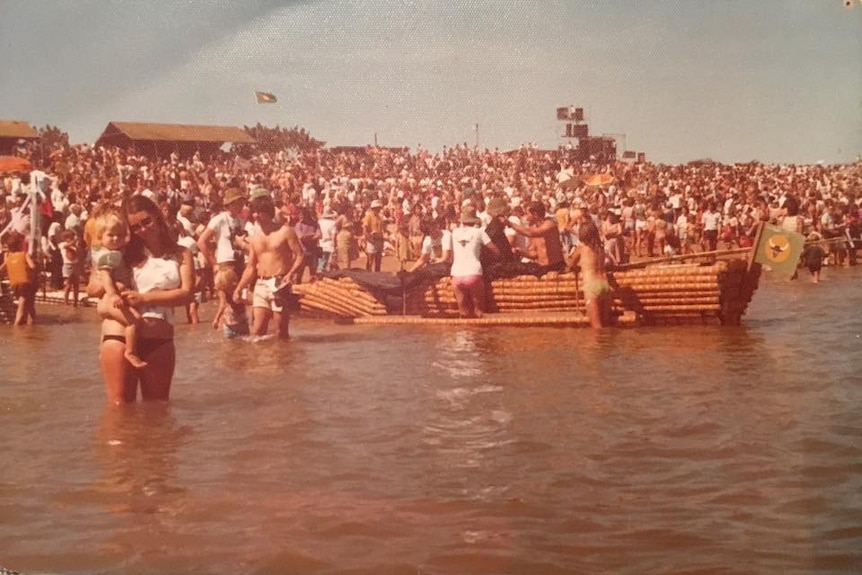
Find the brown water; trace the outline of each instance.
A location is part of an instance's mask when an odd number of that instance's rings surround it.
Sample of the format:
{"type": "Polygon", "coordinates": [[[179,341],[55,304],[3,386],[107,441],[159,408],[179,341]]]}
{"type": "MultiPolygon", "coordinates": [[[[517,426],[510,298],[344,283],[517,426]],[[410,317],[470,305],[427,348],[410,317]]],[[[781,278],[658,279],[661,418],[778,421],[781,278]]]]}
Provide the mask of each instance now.
{"type": "Polygon", "coordinates": [[[618,330],[343,326],[307,320],[294,322],[293,341],[228,342],[206,325],[179,328],[180,362],[171,403],[106,410],[96,362],[97,328],[93,310],[80,310],[80,321],[15,330],[0,326],[0,565],[27,573],[662,573],[862,573],[862,268],[827,271],[821,285],[764,278],[742,328],[696,327],[618,330]]]}

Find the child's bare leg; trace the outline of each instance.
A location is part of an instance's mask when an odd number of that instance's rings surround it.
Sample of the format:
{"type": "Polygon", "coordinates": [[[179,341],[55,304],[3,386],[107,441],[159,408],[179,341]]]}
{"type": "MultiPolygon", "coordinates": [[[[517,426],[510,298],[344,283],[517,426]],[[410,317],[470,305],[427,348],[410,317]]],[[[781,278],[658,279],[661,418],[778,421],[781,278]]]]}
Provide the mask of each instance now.
{"type": "Polygon", "coordinates": [[[140,368],[144,367],[148,364],[136,354],[137,340],[137,329],[141,319],[140,313],[136,309],[129,307],[123,307],[118,311],[121,311],[126,321],[126,327],[125,331],[126,341],[126,348],[124,354],[125,357],[133,367],[140,368]]]}
{"type": "Polygon", "coordinates": [[[97,305],[97,310],[103,319],[115,321],[125,327],[124,334],[126,341],[124,355],[127,360],[133,367],[140,368],[148,364],[135,354],[136,340],[136,327],[140,318],[139,312],[128,307],[115,307],[103,297],[99,301],[97,305]]]}
{"type": "Polygon", "coordinates": [[[24,322],[25,313],[26,299],[24,295],[21,295],[17,301],[17,305],[15,318],[14,323],[15,326],[24,325],[25,321],[24,322]]]}
{"type": "Polygon", "coordinates": [[[135,368],[142,368],[146,366],[147,362],[141,359],[135,352],[137,340],[137,322],[133,321],[125,327],[125,333],[126,343],[124,355],[128,362],[135,368]]]}

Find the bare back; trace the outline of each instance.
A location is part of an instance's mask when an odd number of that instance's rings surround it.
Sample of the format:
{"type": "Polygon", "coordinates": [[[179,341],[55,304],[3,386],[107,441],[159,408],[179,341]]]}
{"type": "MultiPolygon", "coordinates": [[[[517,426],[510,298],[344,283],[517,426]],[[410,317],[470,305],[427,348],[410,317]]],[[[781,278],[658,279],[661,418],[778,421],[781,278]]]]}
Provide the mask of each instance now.
{"type": "Polygon", "coordinates": [[[585,282],[597,279],[606,280],[607,278],[603,253],[598,253],[587,245],[579,244],[576,251],[574,263],[578,263],[582,271],[585,282]]]}
{"type": "Polygon", "coordinates": [[[558,228],[554,219],[547,219],[539,226],[543,231],[542,235],[537,237],[533,237],[532,240],[537,258],[537,263],[544,266],[550,266],[559,264],[564,261],[564,256],[558,228]]]}

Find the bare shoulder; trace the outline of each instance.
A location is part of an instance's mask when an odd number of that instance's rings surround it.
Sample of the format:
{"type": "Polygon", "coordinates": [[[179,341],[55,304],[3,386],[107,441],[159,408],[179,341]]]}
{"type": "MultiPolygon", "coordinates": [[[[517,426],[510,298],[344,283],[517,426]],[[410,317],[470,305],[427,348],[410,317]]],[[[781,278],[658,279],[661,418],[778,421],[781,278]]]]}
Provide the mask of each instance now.
{"type": "Polygon", "coordinates": [[[278,231],[280,239],[288,243],[299,242],[298,236],[294,228],[290,226],[285,225],[278,231]]]}
{"type": "Polygon", "coordinates": [[[182,261],[187,255],[191,256],[191,251],[186,247],[181,245],[177,245],[175,252],[175,256],[178,261],[182,261]]]}

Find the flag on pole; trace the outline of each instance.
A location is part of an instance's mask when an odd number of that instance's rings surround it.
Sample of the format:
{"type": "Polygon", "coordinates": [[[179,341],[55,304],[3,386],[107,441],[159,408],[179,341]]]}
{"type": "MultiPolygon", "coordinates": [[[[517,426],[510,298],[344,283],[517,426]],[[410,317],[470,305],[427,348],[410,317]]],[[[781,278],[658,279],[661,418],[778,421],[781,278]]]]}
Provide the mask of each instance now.
{"type": "Polygon", "coordinates": [[[784,230],[778,226],[765,223],[758,243],[755,247],[755,262],[769,266],[772,270],[791,275],[795,272],[804,246],[805,238],[801,234],[784,230]]]}
{"type": "Polygon", "coordinates": [[[274,94],[266,92],[257,91],[255,92],[257,103],[262,104],[268,104],[277,103],[277,98],[274,94]]]}

